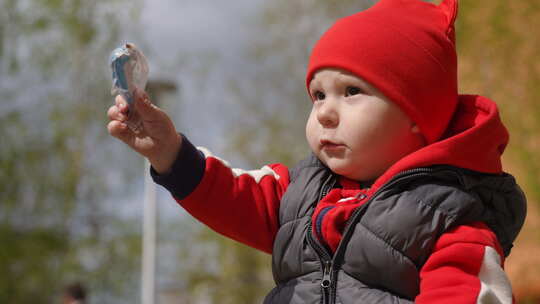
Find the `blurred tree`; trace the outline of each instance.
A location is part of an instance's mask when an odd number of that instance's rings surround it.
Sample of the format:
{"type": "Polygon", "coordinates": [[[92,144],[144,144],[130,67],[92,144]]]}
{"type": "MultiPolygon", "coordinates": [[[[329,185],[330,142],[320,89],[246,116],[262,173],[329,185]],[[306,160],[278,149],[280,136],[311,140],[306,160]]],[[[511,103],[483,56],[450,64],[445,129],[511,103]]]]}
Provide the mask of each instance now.
{"type": "Polygon", "coordinates": [[[489,97],[496,101],[501,109],[501,114],[510,132],[511,140],[507,150],[508,164],[519,168],[530,199],[540,202],[540,181],[538,174],[540,167],[540,138],[537,133],[540,128],[540,105],[537,101],[540,97],[540,55],[538,51],[540,47],[540,2],[532,0],[515,2],[502,0],[486,1],[461,1],[460,15],[457,21],[457,42],[460,58],[459,66],[461,91],[478,93],[489,97]]]}
{"type": "Polygon", "coordinates": [[[75,280],[83,281],[90,288],[90,298],[108,302],[115,298],[134,299],[133,290],[138,283],[139,257],[139,228],[121,217],[105,199],[119,183],[113,180],[125,178],[115,172],[119,145],[103,144],[110,139],[104,129],[107,121],[104,113],[112,99],[108,92],[110,84],[107,60],[109,53],[116,44],[121,25],[136,17],[137,2],[114,1],[50,0],[5,0],[0,3],[0,141],[0,271],[0,303],[51,303],[59,298],[63,285],[75,280]]]}

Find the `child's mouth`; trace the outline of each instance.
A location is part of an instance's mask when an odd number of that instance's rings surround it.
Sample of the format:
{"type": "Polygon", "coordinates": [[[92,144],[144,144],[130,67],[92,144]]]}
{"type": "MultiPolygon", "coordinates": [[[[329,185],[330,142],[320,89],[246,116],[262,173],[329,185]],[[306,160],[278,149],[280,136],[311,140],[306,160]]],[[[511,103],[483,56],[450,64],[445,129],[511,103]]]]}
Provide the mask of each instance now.
{"type": "Polygon", "coordinates": [[[321,143],[321,149],[330,150],[335,150],[340,149],[345,147],[345,145],[337,143],[332,142],[327,140],[321,140],[320,145],[321,143]]]}

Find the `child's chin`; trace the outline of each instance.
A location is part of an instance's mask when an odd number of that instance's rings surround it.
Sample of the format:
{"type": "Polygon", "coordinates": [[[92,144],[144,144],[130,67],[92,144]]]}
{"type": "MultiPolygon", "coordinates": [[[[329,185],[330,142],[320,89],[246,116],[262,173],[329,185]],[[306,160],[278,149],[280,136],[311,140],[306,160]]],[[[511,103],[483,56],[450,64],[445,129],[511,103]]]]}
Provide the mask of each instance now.
{"type": "Polygon", "coordinates": [[[367,181],[373,179],[369,175],[364,169],[360,168],[354,168],[351,164],[341,161],[343,162],[330,162],[326,164],[329,169],[334,173],[348,178],[353,180],[360,181],[367,181]]]}
{"type": "Polygon", "coordinates": [[[336,174],[341,175],[348,177],[353,173],[350,164],[349,165],[347,161],[342,160],[330,159],[329,161],[328,159],[326,164],[330,169],[330,170],[336,174]]]}

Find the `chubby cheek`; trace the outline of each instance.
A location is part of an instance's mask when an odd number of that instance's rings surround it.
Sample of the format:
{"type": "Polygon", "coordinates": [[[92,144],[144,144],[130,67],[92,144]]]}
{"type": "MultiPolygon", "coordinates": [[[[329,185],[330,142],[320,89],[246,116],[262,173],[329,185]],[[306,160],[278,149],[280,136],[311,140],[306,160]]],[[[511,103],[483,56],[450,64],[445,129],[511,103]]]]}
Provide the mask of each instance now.
{"type": "Polygon", "coordinates": [[[313,115],[310,115],[307,121],[306,126],[306,138],[309,145],[313,152],[317,154],[319,153],[319,147],[318,143],[319,139],[318,132],[318,127],[316,123],[313,119],[313,115]]]}

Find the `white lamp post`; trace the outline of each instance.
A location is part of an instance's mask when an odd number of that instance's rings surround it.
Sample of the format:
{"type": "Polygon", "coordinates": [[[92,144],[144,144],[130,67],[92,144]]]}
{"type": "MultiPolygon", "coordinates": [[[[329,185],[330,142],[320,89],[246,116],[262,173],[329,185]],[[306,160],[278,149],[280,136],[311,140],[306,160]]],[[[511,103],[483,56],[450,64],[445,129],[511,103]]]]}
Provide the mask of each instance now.
{"type": "MultiPolygon", "coordinates": [[[[157,212],[156,213],[157,196],[156,185],[153,181],[150,175],[150,162],[145,158],[144,202],[143,213],[142,267],[141,292],[142,304],[154,304],[155,300],[156,246],[157,212]]],[[[147,86],[147,90],[153,103],[157,105],[159,98],[164,93],[173,92],[177,90],[176,85],[169,81],[155,81],[150,80],[147,86]]]]}

